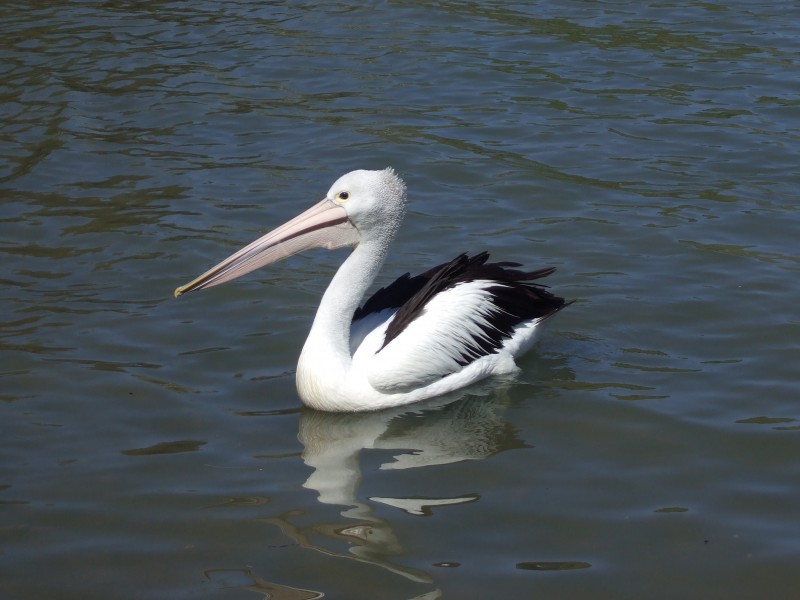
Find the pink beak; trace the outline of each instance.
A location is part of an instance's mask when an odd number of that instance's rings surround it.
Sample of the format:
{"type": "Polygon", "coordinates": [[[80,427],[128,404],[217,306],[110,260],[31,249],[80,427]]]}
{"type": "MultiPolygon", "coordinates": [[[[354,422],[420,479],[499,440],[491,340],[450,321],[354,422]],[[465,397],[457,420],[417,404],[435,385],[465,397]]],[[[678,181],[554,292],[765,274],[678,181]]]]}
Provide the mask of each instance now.
{"type": "Polygon", "coordinates": [[[330,200],[323,200],[293,219],[261,237],[224,260],[192,281],[176,289],[174,293],[176,298],[185,293],[218,285],[237,278],[259,268],[278,261],[310,248],[322,247],[330,249],[356,245],[359,240],[359,232],[350,221],[344,208],[330,200]]]}

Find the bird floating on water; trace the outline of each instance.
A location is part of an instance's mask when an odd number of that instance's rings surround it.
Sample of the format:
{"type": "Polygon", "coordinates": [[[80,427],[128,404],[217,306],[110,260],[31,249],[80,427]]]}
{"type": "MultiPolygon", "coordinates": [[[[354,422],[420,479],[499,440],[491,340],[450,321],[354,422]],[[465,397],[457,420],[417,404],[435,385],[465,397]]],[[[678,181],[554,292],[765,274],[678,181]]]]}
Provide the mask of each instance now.
{"type": "Polygon", "coordinates": [[[175,296],[218,285],[312,247],[333,249],[348,246],[355,248],[337,271],[324,294],[299,359],[295,380],[299,396],[306,405],[320,410],[345,412],[375,410],[408,404],[450,392],[491,376],[517,371],[514,359],[532,346],[543,322],[566,306],[565,299],[555,296],[535,281],[552,274],[554,267],[530,271],[518,271],[519,264],[508,262],[489,263],[486,251],[470,257],[466,253],[414,277],[407,273],[359,305],[381,267],[406,211],[405,182],[390,168],[375,171],[357,170],[338,178],[323,200],[293,219],[249,244],[189,283],[175,289],[175,296]]]}

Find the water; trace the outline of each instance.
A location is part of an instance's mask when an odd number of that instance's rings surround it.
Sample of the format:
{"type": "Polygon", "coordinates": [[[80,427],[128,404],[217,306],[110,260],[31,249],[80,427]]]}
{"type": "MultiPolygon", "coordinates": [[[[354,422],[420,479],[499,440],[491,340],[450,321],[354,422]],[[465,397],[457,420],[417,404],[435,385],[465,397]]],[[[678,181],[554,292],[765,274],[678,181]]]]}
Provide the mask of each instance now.
{"type": "Polygon", "coordinates": [[[800,583],[798,315],[800,108],[800,8],[795,2],[734,2],[407,3],[122,2],[7,3],[0,10],[2,254],[0,594],[3,598],[485,598],[786,598],[800,583]],[[462,395],[391,413],[327,416],[301,409],[292,382],[295,362],[321,293],[343,254],[312,252],[230,285],[175,301],[170,292],[248,241],[318,200],[335,178],[350,169],[388,166],[405,175],[413,204],[382,279],[427,268],[464,250],[489,249],[497,259],[560,267],[549,283],[575,304],[558,316],[514,382],[489,382],[462,395]]]}

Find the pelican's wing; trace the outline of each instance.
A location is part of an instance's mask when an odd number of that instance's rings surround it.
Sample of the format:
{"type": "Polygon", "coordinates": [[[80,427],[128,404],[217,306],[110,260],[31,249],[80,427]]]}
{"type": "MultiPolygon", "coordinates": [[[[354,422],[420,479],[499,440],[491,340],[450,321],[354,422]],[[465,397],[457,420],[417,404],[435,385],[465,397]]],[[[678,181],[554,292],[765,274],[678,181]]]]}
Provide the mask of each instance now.
{"type": "Polygon", "coordinates": [[[543,277],[553,272],[552,268],[531,272],[523,272],[507,268],[518,265],[511,263],[486,263],[489,254],[483,253],[470,258],[463,254],[438,269],[419,291],[397,310],[393,317],[369,333],[354,354],[354,366],[364,369],[371,386],[387,393],[406,391],[430,383],[458,371],[480,357],[497,352],[519,328],[533,329],[536,323],[558,311],[565,305],[564,301],[529,281],[543,277]]]}

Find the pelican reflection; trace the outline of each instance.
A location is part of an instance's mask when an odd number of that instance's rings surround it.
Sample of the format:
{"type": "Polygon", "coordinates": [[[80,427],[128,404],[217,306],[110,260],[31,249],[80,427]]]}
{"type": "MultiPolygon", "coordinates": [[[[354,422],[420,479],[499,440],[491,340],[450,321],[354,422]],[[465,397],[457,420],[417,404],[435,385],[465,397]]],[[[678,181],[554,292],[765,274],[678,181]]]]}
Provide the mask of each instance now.
{"type": "Polygon", "coordinates": [[[377,468],[383,472],[438,466],[469,460],[481,460],[503,451],[528,447],[518,436],[516,430],[504,416],[505,403],[498,401],[496,392],[491,397],[471,396],[455,401],[450,397],[434,399],[422,404],[369,413],[328,413],[307,409],[301,412],[298,437],[304,447],[302,457],[306,465],[314,469],[303,486],[316,492],[320,504],[344,507],[339,514],[346,520],[301,526],[291,522],[300,514],[288,513],[269,520],[297,543],[306,548],[375,565],[416,582],[432,583],[429,573],[396,564],[392,559],[406,553],[390,520],[375,513],[379,505],[396,508],[412,515],[430,515],[451,506],[480,501],[480,496],[475,489],[463,489],[465,484],[459,481],[451,494],[410,494],[401,487],[405,479],[397,478],[398,489],[389,496],[360,497],[359,489],[365,477],[361,467],[362,452],[374,450],[396,452],[377,468]],[[347,552],[336,550],[343,540],[348,542],[347,552]]]}

